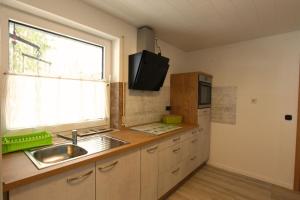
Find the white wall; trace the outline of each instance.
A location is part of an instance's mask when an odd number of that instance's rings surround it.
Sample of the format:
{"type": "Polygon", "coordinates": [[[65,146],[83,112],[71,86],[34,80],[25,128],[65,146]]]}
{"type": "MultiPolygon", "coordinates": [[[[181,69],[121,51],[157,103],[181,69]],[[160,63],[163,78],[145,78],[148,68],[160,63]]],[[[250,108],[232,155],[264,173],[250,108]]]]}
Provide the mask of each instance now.
{"type": "Polygon", "coordinates": [[[212,123],[212,132],[211,155],[209,162],[212,165],[247,175],[279,185],[289,188],[293,185],[296,133],[297,109],[299,65],[300,43],[300,31],[233,44],[215,48],[208,49],[187,53],[186,63],[185,67],[177,70],[177,72],[196,71],[203,71],[212,74],[214,77],[213,86],[238,86],[237,99],[237,120],[236,125],[229,125],[217,123],[212,123]],[[287,121],[284,120],[284,114],[293,114],[293,121],[287,121]],[[252,105],[251,101],[253,98],[257,99],[257,103],[252,105]]]}
{"type": "MultiPolygon", "coordinates": [[[[82,2],[78,0],[53,0],[49,1],[31,0],[2,0],[7,5],[27,13],[77,29],[103,37],[112,40],[114,50],[115,49],[119,49],[120,63],[113,60],[114,65],[112,70],[113,74],[112,75],[113,81],[123,81],[127,82],[128,73],[128,55],[136,53],[137,32],[137,28],[124,22],[123,21],[82,2]]],[[[127,91],[126,114],[126,118],[127,125],[131,125],[150,122],[154,121],[158,121],[165,112],[165,106],[169,104],[169,78],[166,79],[165,85],[161,92],[143,92],[137,91],[131,92],[127,91]]],[[[183,52],[180,50],[162,41],[159,41],[163,55],[170,57],[170,72],[174,67],[178,67],[183,62],[182,60],[183,52]]]]}

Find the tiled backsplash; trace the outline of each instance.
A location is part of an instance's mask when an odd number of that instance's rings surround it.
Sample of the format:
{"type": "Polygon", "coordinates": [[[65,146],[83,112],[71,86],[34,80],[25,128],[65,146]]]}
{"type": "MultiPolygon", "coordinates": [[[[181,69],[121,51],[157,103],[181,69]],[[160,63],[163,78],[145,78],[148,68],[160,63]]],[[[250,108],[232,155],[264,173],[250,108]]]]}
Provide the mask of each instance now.
{"type": "Polygon", "coordinates": [[[121,119],[123,111],[123,83],[119,82],[113,82],[115,83],[111,83],[110,88],[110,127],[113,128],[120,128],[122,123],[121,119]]]}
{"type": "Polygon", "coordinates": [[[147,123],[151,122],[160,121],[163,115],[170,113],[164,109],[170,104],[170,87],[166,86],[162,87],[160,91],[146,91],[132,90],[128,90],[127,85],[126,86],[126,99],[125,116],[126,126],[130,126],[147,123]]]}
{"type": "MultiPolygon", "coordinates": [[[[160,121],[163,115],[170,113],[165,110],[166,106],[170,105],[170,87],[166,86],[162,87],[160,91],[149,91],[129,90],[126,83],[125,85],[125,91],[126,95],[125,102],[126,102],[125,109],[125,125],[130,126],[148,123],[153,122],[160,121]]],[[[121,120],[123,108],[123,83],[111,83],[110,102],[110,115],[111,127],[116,128],[121,128],[121,120]]]]}

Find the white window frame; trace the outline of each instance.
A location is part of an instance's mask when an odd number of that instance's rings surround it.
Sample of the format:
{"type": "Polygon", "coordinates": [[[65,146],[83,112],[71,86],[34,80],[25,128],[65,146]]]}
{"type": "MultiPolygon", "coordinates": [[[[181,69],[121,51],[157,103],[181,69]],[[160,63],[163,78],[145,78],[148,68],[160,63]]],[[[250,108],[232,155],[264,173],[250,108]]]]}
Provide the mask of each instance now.
{"type": "MultiPolygon", "coordinates": [[[[112,41],[108,39],[105,39],[92,33],[85,32],[75,27],[68,26],[52,21],[42,18],[20,11],[6,7],[5,6],[2,10],[0,22],[1,37],[0,42],[1,47],[0,58],[1,56],[0,65],[0,72],[1,70],[0,80],[1,86],[0,90],[1,110],[1,132],[15,132],[13,131],[8,131],[5,126],[5,113],[4,106],[6,90],[6,76],[4,76],[4,72],[8,72],[9,66],[9,36],[8,38],[9,29],[8,31],[9,20],[15,21],[27,25],[40,29],[61,35],[76,39],[82,41],[100,46],[103,46],[104,52],[104,64],[103,71],[104,81],[110,81],[111,68],[112,62],[112,41]]],[[[100,126],[105,127],[109,127],[110,121],[110,108],[110,90],[109,85],[107,90],[108,104],[108,118],[104,120],[97,120],[93,121],[68,124],[54,126],[40,127],[33,127],[29,129],[16,130],[19,131],[29,131],[39,129],[45,129],[54,132],[58,132],[70,130],[75,128],[77,129],[100,126]]]]}

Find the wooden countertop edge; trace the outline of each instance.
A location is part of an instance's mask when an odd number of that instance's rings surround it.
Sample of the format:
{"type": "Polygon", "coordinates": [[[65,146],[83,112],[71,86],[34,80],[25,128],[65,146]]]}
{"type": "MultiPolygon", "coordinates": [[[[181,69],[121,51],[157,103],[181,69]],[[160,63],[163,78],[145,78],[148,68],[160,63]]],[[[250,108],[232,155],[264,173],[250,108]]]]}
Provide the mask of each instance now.
{"type": "MultiPolygon", "coordinates": [[[[7,181],[3,180],[3,192],[7,192],[17,187],[31,183],[47,177],[59,174],[67,171],[72,170],[85,165],[97,162],[97,161],[118,155],[127,151],[133,150],[160,140],[162,140],[180,133],[191,130],[197,127],[196,125],[187,124],[183,124],[181,129],[176,130],[157,136],[153,136],[149,137],[147,134],[140,132],[128,129],[120,130],[120,132],[110,134],[114,137],[124,140],[120,135],[122,135],[122,132],[126,132],[126,134],[136,134],[143,135],[148,138],[142,141],[138,142],[133,142],[123,146],[105,151],[94,154],[84,157],[80,158],[64,163],[53,166],[52,169],[44,172],[41,170],[36,169],[38,173],[31,176],[25,177],[21,179],[7,181]]],[[[35,167],[33,163],[31,164],[35,167]]],[[[3,174],[2,175],[4,178],[3,174]]]]}

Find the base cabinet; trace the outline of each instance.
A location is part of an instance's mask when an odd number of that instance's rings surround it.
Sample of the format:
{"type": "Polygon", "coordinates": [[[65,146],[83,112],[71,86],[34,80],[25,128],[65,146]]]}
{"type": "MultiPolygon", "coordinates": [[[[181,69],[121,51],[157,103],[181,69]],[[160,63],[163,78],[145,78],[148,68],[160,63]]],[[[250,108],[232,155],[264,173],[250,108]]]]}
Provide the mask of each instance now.
{"type": "Polygon", "coordinates": [[[9,200],[68,200],[95,200],[95,168],[94,164],[81,168],[77,169],[36,182],[23,186],[14,189],[9,192],[9,200]]]}
{"type": "Polygon", "coordinates": [[[73,170],[23,186],[14,189],[9,192],[9,200],[68,200],[122,200],[126,199],[135,200],[155,200],[160,198],[198,167],[206,160],[209,152],[209,144],[206,144],[208,138],[205,139],[204,131],[195,129],[172,137],[135,150],[101,160],[93,164],[73,170]]]}
{"type": "Polygon", "coordinates": [[[178,183],[181,181],[182,175],[182,168],[181,164],[178,164],[178,165],[166,171],[159,174],[158,185],[158,199],[168,192],[173,187],[178,183]]]}
{"type": "Polygon", "coordinates": [[[158,152],[160,147],[159,143],[145,147],[141,149],[141,200],[156,200],[158,195],[158,190],[157,186],[158,180],[158,152]]]}
{"type": "Polygon", "coordinates": [[[140,150],[132,152],[100,161],[96,163],[96,200],[122,200],[126,199],[135,200],[140,200],[140,150]]]}
{"type": "Polygon", "coordinates": [[[203,154],[202,161],[203,162],[207,161],[209,159],[210,149],[210,125],[211,117],[210,108],[207,108],[203,109],[199,109],[198,112],[198,119],[199,131],[201,135],[202,139],[201,140],[201,148],[200,150],[202,153],[203,154]]]}
{"type": "Polygon", "coordinates": [[[202,144],[200,134],[198,129],[194,129],[178,136],[167,140],[161,143],[161,147],[162,146],[166,148],[161,148],[158,154],[159,169],[158,178],[158,199],[164,195],[177,184],[187,176],[198,167],[201,165],[202,157],[201,146],[202,144]],[[176,143],[173,142],[176,141],[176,143]]]}
{"type": "Polygon", "coordinates": [[[199,133],[184,141],[182,145],[186,152],[187,152],[182,164],[182,179],[186,177],[188,175],[203,163],[201,163],[202,158],[201,145],[202,145],[201,140],[200,134],[199,133]]]}

